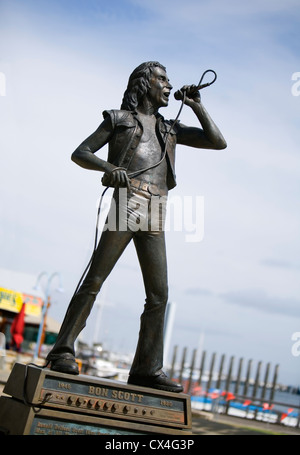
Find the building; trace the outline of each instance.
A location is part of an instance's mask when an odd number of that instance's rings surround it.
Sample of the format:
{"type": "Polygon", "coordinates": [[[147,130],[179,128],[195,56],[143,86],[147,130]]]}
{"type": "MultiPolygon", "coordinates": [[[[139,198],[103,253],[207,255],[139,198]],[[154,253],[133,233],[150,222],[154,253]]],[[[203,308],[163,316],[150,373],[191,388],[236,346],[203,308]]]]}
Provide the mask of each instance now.
{"type": "MultiPolygon", "coordinates": [[[[42,318],[42,310],[45,299],[45,295],[41,290],[36,288],[37,276],[13,271],[5,269],[0,269],[0,332],[5,334],[6,349],[13,348],[12,343],[11,327],[14,320],[21,311],[24,303],[24,323],[23,340],[21,346],[21,352],[29,352],[33,351],[37,339],[38,333],[42,318]]],[[[42,340],[45,345],[51,345],[55,342],[60,325],[51,316],[47,315],[45,322],[45,331],[42,340]]]]}

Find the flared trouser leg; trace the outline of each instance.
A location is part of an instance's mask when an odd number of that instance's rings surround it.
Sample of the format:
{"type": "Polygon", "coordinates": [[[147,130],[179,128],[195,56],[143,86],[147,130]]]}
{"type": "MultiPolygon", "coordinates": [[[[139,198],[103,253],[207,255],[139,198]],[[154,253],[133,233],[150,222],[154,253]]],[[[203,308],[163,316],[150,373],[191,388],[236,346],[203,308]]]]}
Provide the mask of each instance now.
{"type": "Polygon", "coordinates": [[[163,366],[163,342],[165,311],[168,296],[167,267],[164,232],[145,235],[135,235],[134,240],[143,276],[146,294],[146,301],[140,322],[140,328],[137,346],[134,358],[129,375],[148,376],[159,375],[163,366]]]}

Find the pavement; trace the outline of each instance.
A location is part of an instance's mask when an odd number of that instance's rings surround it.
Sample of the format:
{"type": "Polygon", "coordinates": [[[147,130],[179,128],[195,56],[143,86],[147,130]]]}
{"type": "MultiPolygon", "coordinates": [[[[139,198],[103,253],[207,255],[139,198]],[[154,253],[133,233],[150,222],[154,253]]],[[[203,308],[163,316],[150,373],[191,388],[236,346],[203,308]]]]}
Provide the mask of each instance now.
{"type": "Polygon", "coordinates": [[[193,412],[192,421],[192,430],[194,435],[252,435],[256,436],[261,435],[296,435],[300,436],[300,428],[298,429],[281,425],[246,419],[220,414],[217,415],[206,411],[201,411],[199,412],[193,412]]]}

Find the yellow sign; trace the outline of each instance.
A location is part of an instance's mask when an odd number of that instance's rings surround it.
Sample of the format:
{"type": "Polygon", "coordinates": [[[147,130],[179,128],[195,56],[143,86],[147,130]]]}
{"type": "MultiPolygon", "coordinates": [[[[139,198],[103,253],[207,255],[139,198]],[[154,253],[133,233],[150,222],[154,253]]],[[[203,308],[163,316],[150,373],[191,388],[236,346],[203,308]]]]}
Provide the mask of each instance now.
{"type": "Polygon", "coordinates": [[[35,316],[40,316],[42,310],[43,302],[42,298],[26,294],[23,293],[22,296],[23,296],[23,300],[26,304],[25,310],[25,314],[35,316]]]}
{"type": "Polygon", "coordinates": [[[25,312],[26,315],[40,316],[42,308],[43,302],[41,298],[7,289],[0,287],[0,309],[10,311],[15,313],[19,313],[22,307],[23,303],[26,303],[25,312]]]}

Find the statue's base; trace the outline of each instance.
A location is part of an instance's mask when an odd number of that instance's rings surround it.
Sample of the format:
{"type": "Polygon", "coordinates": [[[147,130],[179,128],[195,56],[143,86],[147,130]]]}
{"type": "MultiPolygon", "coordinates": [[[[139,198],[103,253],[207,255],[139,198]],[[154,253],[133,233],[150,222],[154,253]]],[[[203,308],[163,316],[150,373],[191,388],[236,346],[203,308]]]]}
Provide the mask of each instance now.
{"type": "Polygon", "coordinates": [[[0,433],[4,434],[19,435],[57,434],[68,435],[140,435],[153,434],[190,435],[192,425],[190,399],[189,395],[166,392],[138,386],[133,386],[117,381],[82,375],[76,376],[54,372],[50,370],[16,363],[10,375],[3,391],[7,396],[0,397],[0,433]]]}

